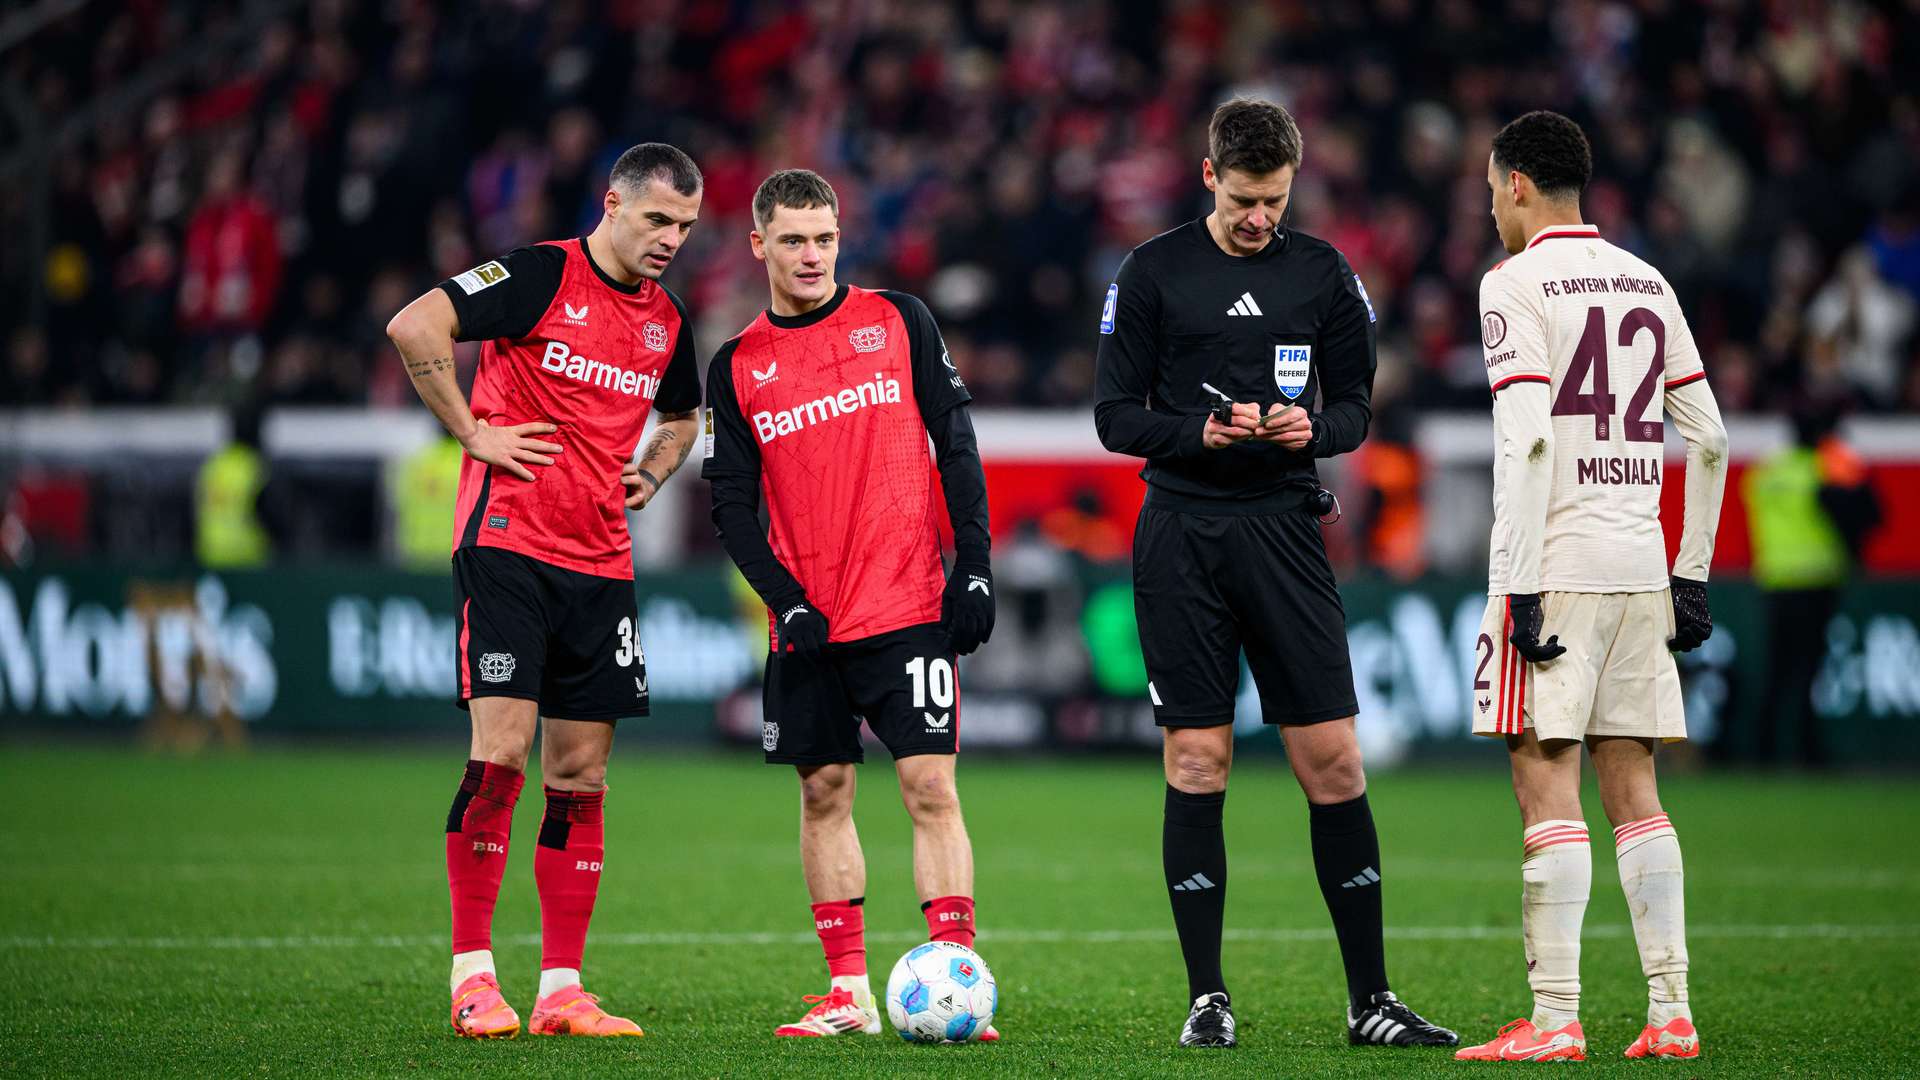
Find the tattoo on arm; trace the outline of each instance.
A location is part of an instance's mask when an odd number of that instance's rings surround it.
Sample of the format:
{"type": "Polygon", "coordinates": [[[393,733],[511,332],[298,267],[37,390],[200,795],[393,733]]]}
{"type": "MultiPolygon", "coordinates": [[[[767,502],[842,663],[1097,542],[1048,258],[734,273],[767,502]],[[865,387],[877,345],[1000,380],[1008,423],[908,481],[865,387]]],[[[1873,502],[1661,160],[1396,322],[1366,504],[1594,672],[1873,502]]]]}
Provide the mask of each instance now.
{"type": "Polygon", "coordinates": [[[436,358],[406,359],[405,363],[410,377],[416,380],[429,377],[440,372],[452,370],[455,363],[450,355],[436,358]]]}
{"type": "Polygon", "coordinates": [[[651,465],[660,459],[665,467],[666,474],[670,475],[684,463],[692,448],[691,440],[680,438],[679,434],[663,425],[695,419],[696,414],[692,411],[683,413],[663,414],[659,418],[662,424],[649,441],[641,457],[642,466],[651,465]]]}

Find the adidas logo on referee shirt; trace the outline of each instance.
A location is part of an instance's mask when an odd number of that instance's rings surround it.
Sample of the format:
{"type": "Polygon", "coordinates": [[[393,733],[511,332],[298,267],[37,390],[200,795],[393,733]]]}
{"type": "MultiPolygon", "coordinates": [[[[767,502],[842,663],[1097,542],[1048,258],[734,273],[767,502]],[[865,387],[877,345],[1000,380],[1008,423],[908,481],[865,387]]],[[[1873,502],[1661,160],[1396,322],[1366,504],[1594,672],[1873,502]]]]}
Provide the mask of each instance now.
{"type": "Polygon", "coordinates": [[[1264,314],[1248,291],[1241,296],[1229,310],[1227,314],[1231,316],[1260,316],[1264,314]]]}
{"type": "Polygon", "coordinates": [[[1202,873],[1196,873],[1184,881],[1172,886],[1173,891],[1200,891],[1216,887],[1216,884],[1209,879],[1202,873]]]}

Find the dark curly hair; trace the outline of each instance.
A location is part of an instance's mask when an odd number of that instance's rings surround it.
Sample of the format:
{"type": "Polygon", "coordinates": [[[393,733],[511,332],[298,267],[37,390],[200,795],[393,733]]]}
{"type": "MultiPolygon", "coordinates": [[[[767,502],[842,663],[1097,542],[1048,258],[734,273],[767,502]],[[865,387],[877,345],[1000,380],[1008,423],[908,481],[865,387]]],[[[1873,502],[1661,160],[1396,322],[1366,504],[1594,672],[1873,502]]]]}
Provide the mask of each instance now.
{"type": "Polygon", "coordinates": [[[1536,110],[1520,116],[1503,127],[1492,140],[1493,162],[1502,171],[1517,171],[1529,177],[1540,192],[1550,199],[1578,198],[1592,177],[1592,156],[1589,142],[1579,125],[1568,117],[1552,111],[1536,110]]]}
{"type": "Polygon", "coordinates": [[[1232,168],[1251,175],[1265,175],[1285,166],[1299,167],[1303,153],[1301,134],[1295,120],[1284,107],[1268,101],[1246,98],[1235,98],[1220,105],[1213,114],[1209,127],[1209,155],[1216,175],[1232,168]]]}

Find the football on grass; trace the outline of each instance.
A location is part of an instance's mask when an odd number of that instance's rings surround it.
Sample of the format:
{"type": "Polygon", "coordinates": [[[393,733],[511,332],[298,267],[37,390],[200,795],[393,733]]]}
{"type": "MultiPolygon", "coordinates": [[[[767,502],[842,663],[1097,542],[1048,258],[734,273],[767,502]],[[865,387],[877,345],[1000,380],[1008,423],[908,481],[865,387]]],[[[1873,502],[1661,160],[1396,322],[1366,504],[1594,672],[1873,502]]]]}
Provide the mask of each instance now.
{"type": "Polygon", "coordinates": [[[990,970],[974,951],[952,942],[930,942],[911,949],[895,964],[887,984],[886,1007],[892,1025],[906,1041],[925,1043],[961,1043],[978,1039],[988,1028],[997,1007],[997,988],[990,970]]]}

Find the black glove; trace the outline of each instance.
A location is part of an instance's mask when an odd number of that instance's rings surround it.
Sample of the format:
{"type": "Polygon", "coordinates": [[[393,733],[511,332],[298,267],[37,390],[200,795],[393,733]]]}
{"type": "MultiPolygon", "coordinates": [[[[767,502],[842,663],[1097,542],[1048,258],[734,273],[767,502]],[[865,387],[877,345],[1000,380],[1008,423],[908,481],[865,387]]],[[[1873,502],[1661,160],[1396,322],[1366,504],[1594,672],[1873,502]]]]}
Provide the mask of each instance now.
{"type": "Polygon", "coordinates": [[[942,598],[942,622],[948,634],[952,649],[959,655],[969,655],[990,638],[995,619],[995,608],[990,565],[984,561],[956,561],[947,581],[942,598]]]}
{"type": "Polygon", "coordinates": [[[1676,629],[1675,635],[1667,643],[1671,650],[1685,653],[1699,647],[1712,634],[1712,621],[1705,583],[1673,576],[1670,586],[1676,629]]]}
{"type": "Polygon", "coordinates": [[[820,656],[828,643],[829,627],[827,618],[809,603],[803,600],[785,606],[775,613],[778,649],[783,654],[790,649],[799,656],[811,659],[820,656]]]}
{"type": "Polygon", "coordinates": [[[1566,652],[1566,648],[1558,643],[1557,635],[1550,636],[1544,643],[1538,639],[1544,621],[1539,594],[1511,594],[1509,598],[1509,609],[1513,627],[1509,640],[1528,662],[1541,663],[1552,660],[1566,652]]]}

